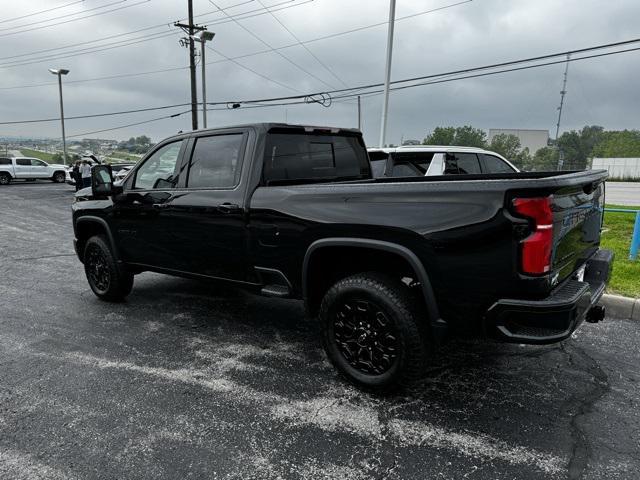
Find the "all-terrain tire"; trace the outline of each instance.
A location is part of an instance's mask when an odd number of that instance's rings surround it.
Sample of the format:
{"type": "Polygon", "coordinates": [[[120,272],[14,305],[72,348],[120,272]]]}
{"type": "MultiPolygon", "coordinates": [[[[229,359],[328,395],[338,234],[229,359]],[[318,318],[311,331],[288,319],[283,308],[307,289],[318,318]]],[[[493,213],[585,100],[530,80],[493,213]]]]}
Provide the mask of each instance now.
{"type": "Polygon", "coordinates": [[[118,264],[112,252],[107,238],[103,235],[97,235],[90,238],[86,243],[84,250],[84,261],[85,273],[90,286],[95,295],[103,300],[114,302],[123,300],[132,290],[134,277],[132,273],[124,270],[118,264]]]}
{"type": "Polygon", "coordinates": [[[419,385],[424,375],[430,348],[428,329],[421,327],[426,318],[422,313],[421,303],[411,291],[399,281],[387,275],[375,272],[368,272],[350,276],[340,280],[329,289],[322,300],[319,312],[323,345],[326,353],[333,366],[349,381],[364,389],[380,392],[409,389],[419,385]],[[354,315],[357,334],[349,341],[351,329],[345,326],[354,308],[359,311],[354,315]],[[395,341],[387,341],[384,350],[377,341],[384,336],[388,339],[395,337],[395,341]],[[371,335],[377,340],[371,343],[371,335]],[[388,354],[384,359],[383,350],[388,354]],[[393,349],[388,348],[390,344],[394,345],[393,349]],[[374,363],[381,365],[376,369],[374,363]],[[372,323],[375,327],[367,328],[372,323]]]}

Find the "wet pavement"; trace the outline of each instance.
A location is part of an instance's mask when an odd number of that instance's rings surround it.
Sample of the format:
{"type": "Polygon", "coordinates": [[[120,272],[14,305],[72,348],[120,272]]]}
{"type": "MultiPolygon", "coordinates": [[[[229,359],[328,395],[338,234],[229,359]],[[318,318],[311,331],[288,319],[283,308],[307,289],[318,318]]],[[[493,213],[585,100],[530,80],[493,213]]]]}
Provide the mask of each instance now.
{"type": "Polygon", "coordinates": [[[174,478],[505,479],[640,479],[640,323],[611,319],[597,325],[584,325],[573,338],[559,345],[537,347],[456,341],[443,348],[432,363],[424,388],[411,395],[380,398],[364,393],[342,382],[324,358],[313,320],[305,319],[302,306],[294,301],[263,298],[236,289],[147,273],[136,277],[134,289],[124,304],[107,304],[94,297],[85,280],[82,267],[73,254],[70,209],[72,194],[69,186],[41,182],[0,188],[0,479],[174,478]]]}

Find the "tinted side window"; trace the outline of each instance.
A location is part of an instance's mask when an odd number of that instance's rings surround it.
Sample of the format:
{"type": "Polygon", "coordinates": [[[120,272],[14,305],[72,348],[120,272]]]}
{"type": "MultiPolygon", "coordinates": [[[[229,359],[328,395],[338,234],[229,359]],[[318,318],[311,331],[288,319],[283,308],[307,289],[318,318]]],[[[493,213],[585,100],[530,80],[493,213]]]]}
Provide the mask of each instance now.
{"type": "Polygon", "coordinates": [[[424,174],[419,171],[413,164],[407,163],[401,163],[393,165],[392,174],[393,177],[407,177],[424,176],[424,174]]]}
{"type": "Polygon", "coordinates": [[[241,149],[243,142],[243,134],[218,135],[214,136],[197,138],[190,164],[187,184],[187,188],[231,188],[238,184],[241,168],[241,149]]]}
{"type": "Polygon", "coordinates": [[[31,162],[30,159],[26,159],[22,158],[20,159],[16,159],[16,165],[25,166],[31,166],[31,162]]]}
{"type": "Polygon", "coordinates": [[[43,162],[39,160],[35,159],[30,159],[31,165],[34,166],[42,167],[47,165],[43,162]]]}
{"type": "Polygon", "coordinates": [[[393,157],[395,163],[410,163],[418,172],[418,176],[424,176],[426,173],[434,156],[434,152],[396,152],[393,157]]]}
{"type": "Polygon", "coordinates": [[[445,160],[445,165],[444,174],[481,174],[481,169],[477,155],[472,153],[447,153],[445,160]]]}
{"type": "Polygon", "coordinates": [[[363,144],[354,136],[345,136],[296,133],[270,133],[267,138],[264,162],[264,183],[310,180],[331,180],[338,179],[343,180],[366,178],[370,178],[370,167],[368,157],[363,144]]]}
{"type": "Polygon", "coordinates": [[[386,165],[387,161],[386,159],[382,160],[372,160],[370,161],[371,165],[372,173],[375,178],[383,177],[384,175],[386,165]]]}
{"type": "Polygon", "coordinates": [[[486,173],[514,173],[514,170],[505,162],[501,159],[493,155],[483,154],[483,159],[486,173]]]}
{"type": "Polygon", "coordinates": [[[152,154],[137,171],[134,186],[135,189],[161,189],[174,188],[178,180],[177,171],[177,163],[183,139],[163,146],[152,154]]]}
{"type": "Polygon", "coordinates": [[[7,158],[0,158],[0,165],[11,165],[11,159],[7,158]]]}

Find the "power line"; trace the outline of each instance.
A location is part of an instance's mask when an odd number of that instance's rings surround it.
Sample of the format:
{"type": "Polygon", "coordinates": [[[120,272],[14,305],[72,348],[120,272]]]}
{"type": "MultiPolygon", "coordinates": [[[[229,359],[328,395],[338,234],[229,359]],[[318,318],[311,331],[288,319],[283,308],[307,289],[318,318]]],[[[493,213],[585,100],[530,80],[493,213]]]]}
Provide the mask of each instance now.
{"type": "Polygon", "coordinates": [[[48,18],[34,22],[23,24],[5,28],[0,29],[0,32],[18,29],[31,26],[50,22],[56,20],[86,13],[97,10],[103,9],[113,5],[125,3],[128,0],[117,0],[112,2],[105,5],[94,7],[89,9],[83,10],[76,12],[69,13],[55,17],[48,18]]]}
{"type": "Polygon", "coordinates": [[[0,64],[0,68],[10,68],[53,61],[94,53],[105,51],[155,40],[175,36],[178,32],[172,31],[153,34],[148,36],[137,37],[120,41],[108,43],[102,46],[96,46],[69,52],[64,52],[54,55],[41,57],[27,61],[17,61],[0,64]]]}
{"type": "Polygon", "coordinates": [[[270,9],[263,4],[261,0],[258,0],[258,3],[267,9],[267,10],[273,19],[282,26],[282,28],[288,32],[296,41],[300,45],[327,71],[335,78],[346,87],[348,87],[348,85],[330,68],[303,43],[301,41],[297,36],[297,35],[290,30],[270,9]]]}
{"type": "Polygon", "coordinates": [[[182,112],[170,115],[155,118],[147,120],[114,127],[77,134],[66,136],[69,138],[83,137],[88,135],[92,135],[97,133],[101,133],[109,131],[118,130],[124,128],[155,122],[160,120],[179,117],[180,116],[191,112],[191,110],[187,110],[182,112]]]}
{"type": "Polygon", "coordinates": [[[102,12],[100,12],[85,16],[73,19],[66,20],[61,22],[31,28],[3,34],[0,37],[5,37],[27,32],[33,31],[60,25],[66,24],[80,20],[93,17],[102,15],[121,10],[133,7],[145,3],[147,3],[152,0],[141,0],[137,2],[127,5],[126,5],[102,12]]]}
{"type": "Polygon", "coordinates": [[[272,78],[260,73],[253,69],[225,55],[221,52],[211,47],[207,46],[206,48],[221,56],[244,69],[268,81],[283,87],[290,90],[300,93],[302,93],[301,91],[293,87],[272,78]]]}
{"type": "Polygon", "coordinates": [[[0,20],[0,23],[8,23],[17,20],[30,17],[35,16],[52,11],[62,9],[79,3],[83,3],[85,0],[75,0],[75,1],[62,5],[43,10],[15,17],[8,19],[0,20]]]}
{"type": "MultiPolygon", "coordinates": [[[[335,88],[335,87],[314,74],[305,69],[278,50],[277,50],[262,38],[256,34],[250,29],[241,24],[240,21],[235,18],[230,17],[234,23],[244,30],[261,43],[284,59],[289,63],[297,68],[301,71],[322,83],[323,84],[328,86],[331,88],[335,88]]],[[[221,10],[226,16],[229,16],[226,11],[218,6],[213,0],[208,1],[217,8],[221,10]]]]}
{"type": "MultiPolygon", "coordinates": [[[[111,44],[97,45],[87,48],[86,44],[99,42],[105,40],[116,38],[154,29],[165,27],[169,25],[164,23],[146,27],[131,31],[74,44],[15,55],[0,58],[0,60],[6,60],[14,58],[29,57],[35,54],[67,49],[80,46],[86,47],[75,51],[55,53],[50,56],[43,56],[36,60],[30,58],[22,62],[17,61],[13,62],[5,62],[7,67],[21,66],[33,64],[64,58],[69,58],[90,53],[109,50],[113,48],[117,48],[134,44],[149,40],[154,40],[171,36],[174,33],[163,34],[159,32],[150,35],[154,37],[143,38],[140,42],[128,43],[131,39],[124,39],[111,44]],[[115,45],[110,47],[106,45],[115,45]],[[93,48],[97,50],[88,50],[93,48]]],[[[295,7],[312,2],[313,0],[306,0],[306,1],[287,6],[277,9],[277,11],[295,7]]],[[[235,17],[250,18],[259,15],[263,15],[267,13],[265,12],[255,15],[245,16],[245,13],[234,15],[228,18],[235,17]]],[[[245,1],[226,7],[228,9],[243,5],[250,2],[245,1]]],[[[289,0],[274,5],[281,5],[288,4],[296,0],[289,0]]],[[[214,24],[232,22],[228,19],[214,24]]],[[[195,18],[202,15],[194,15],[195,18]]],[[[215,13],[210,11],[208,14],[215,13]]]]}
{"type": "MultiPolygon", "coordinates": [[[[391,84],[396,85],[392,90],[400,90],[422,86],[493,75],[510,72],[524,70],[565,63],[568,59],[565,59],[486,72],[481,71],[499,67],[525,63],[562,56],[572,55],[568,61],[572,62],[620,54],[629,52],[640,51],[640,47],[631,48],[596,54],[577,57],[573,56],[578,52],[582,53],[640,42],[640,38],[636,39],[618,42],[552,54],[471,68],[392,81],[391,84]],[[483,72],[481,73],[458,76],[453,76],[473,72],[483,72]],[[418,83],[402,84],[424,80],[418,83]]],[[[243,104],[253,108],[302,104],[316,102],[312,99],[321,95],[342,94],[331,97],[336,101],[352,98],[358,95],[367,96],[379,94],[382,90],[370,90],[382,86],[382,83],[378,83],[348,88],[291,96],[273,97],[260,99],[240,100],[231,100],[206,103],[212,106],[225,106],[224,110],[228,104],[243,104]]],[[[69,120],[126,114],[185,106],[190,104],[178,104],[123,111],[67,117],[69,120]]],[[[48,118],[46,119],[0,122],[0,125],[35,123],[54,121],[58,122],[59,118],[48,118]]]]}
{"type": "MultiPolygon", "coordinates": [[[[159,110],[181,107],[191,105],[191,103],[181,103],[183,104],[178,104],[155,107],[151,107],[114,112],[102,113],[65,117],[65,120],[69,120],[93,118],[127,114],[136,113],[159,110]]],[[[0,122],[0,125],[35,123],[41,123],[55,121],[59,121],[61,118],[45,118],[47,119],[25,120],[0,122]]]]}
{"type": "MultiPolygon", "coordinates": [[[[119,74],[115,75],[91,78],[75,80],[69,80],[65,81],[65,84],[90,82],[95,81],[99,81],[107,79],[114,79],[155,74],[158,73],[162,73],[171,71],[184,70],[190,68],[187,66],[183,67],[177,67],[141,72],[125,74],[119,74]]],[[[45,83],[18,86],[0,87],[0,90],[7,90],[16,89],[31,88],[54,85],[57,85],[57,82],[49,82],[45,83]]]]}

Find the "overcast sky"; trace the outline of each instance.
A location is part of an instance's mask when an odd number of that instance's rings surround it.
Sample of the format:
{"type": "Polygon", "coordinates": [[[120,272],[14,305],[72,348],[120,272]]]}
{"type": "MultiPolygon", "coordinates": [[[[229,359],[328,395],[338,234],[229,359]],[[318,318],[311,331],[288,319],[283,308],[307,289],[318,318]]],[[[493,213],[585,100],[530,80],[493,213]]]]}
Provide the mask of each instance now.
{"type": "MultiPolygon", "coordinates": [[[[48,67],[65,67],[71,71],[64,81],[65,116],[89,114],[190,102],[188,69],[139,76],[72,83],[78,80],[188,66],[188,50],[179,46],[181,32],[171,27],[172,22],[186,17],[188,0],[31,0],[27,2],[0,0],[0,121],[58,117],[59,109],[56,83],[28,88],[7,88],[56,82],[48,67]],[[166,33],[170,36],[103,51],[53,60],[42,57],[111,45],[116,41],[130,38],[132,42],[166,33]],[[34,16],[12,19],[47,9],[54,10],[34,16]],[[159,27],[132,34],[135,29],[159,27]],[[115,37],[92,43],[87,42],[111,36],[115,37]]],[[[430,74],[640,37],[640,2],[636,0],[476,0],[461,5],[396,22],[392,80],[430,74]]],[[[564,65],[555,66],[409,89],[390,94],[388,142],[398,143],[402,139],[421,139],[436,126],[471,124],[480,128],[518,128],[547,129],[554,133],[564,65]]],[[[306,45],[335,76],[300,45],[280,51],[292,61],[271,52],[236,60],[261,76],[226,60],[212,51],[207,52],[208,101],[241,100],[306,93],[383,81],[387,25],[382,25],[306,45]]],[[[570,64],[562,131],[596,123],[610,129],[638,128],[640,51],[570,64]]],[[[296,5],[273,14],[302,41],[386,21],[390,2],[381,0],[262,0],[265,5],[278,5],[275,9],[296,5]]],[[[316,105],[209,111],[209,126],[268,121],[357,127],[357,105],[352,101],[333,104],[329,109],[316,105]]],[[[229,58],[264,50],[266,46],[234,22],[215,24],[226,17],[208,0],[193,0],[196,20],[217,34],[211,45],[229,58]]],[[[90,136],[120,139],[148,133],[155,141],[191,127],[189,114],[90,136]]],[[[66,121],[68,136],[132,123],[183,111],[185,107],[169,110],[100,118],[66,121]]],[[[239,22],[274,48],[297,42],[271,15],[260,15],[239,22]]],[[[378,142],[382,96],[362,98],[363,128],[368,145],[378,142]]],[[[0,126],[0,135],[60,137],[59,122],[0,126]]],[[[397,18],[457,2],[453,0],[397,0],[397,18]]],[[[259,0],[215,0],[231,16],[261,8],[259,0]]]]}

